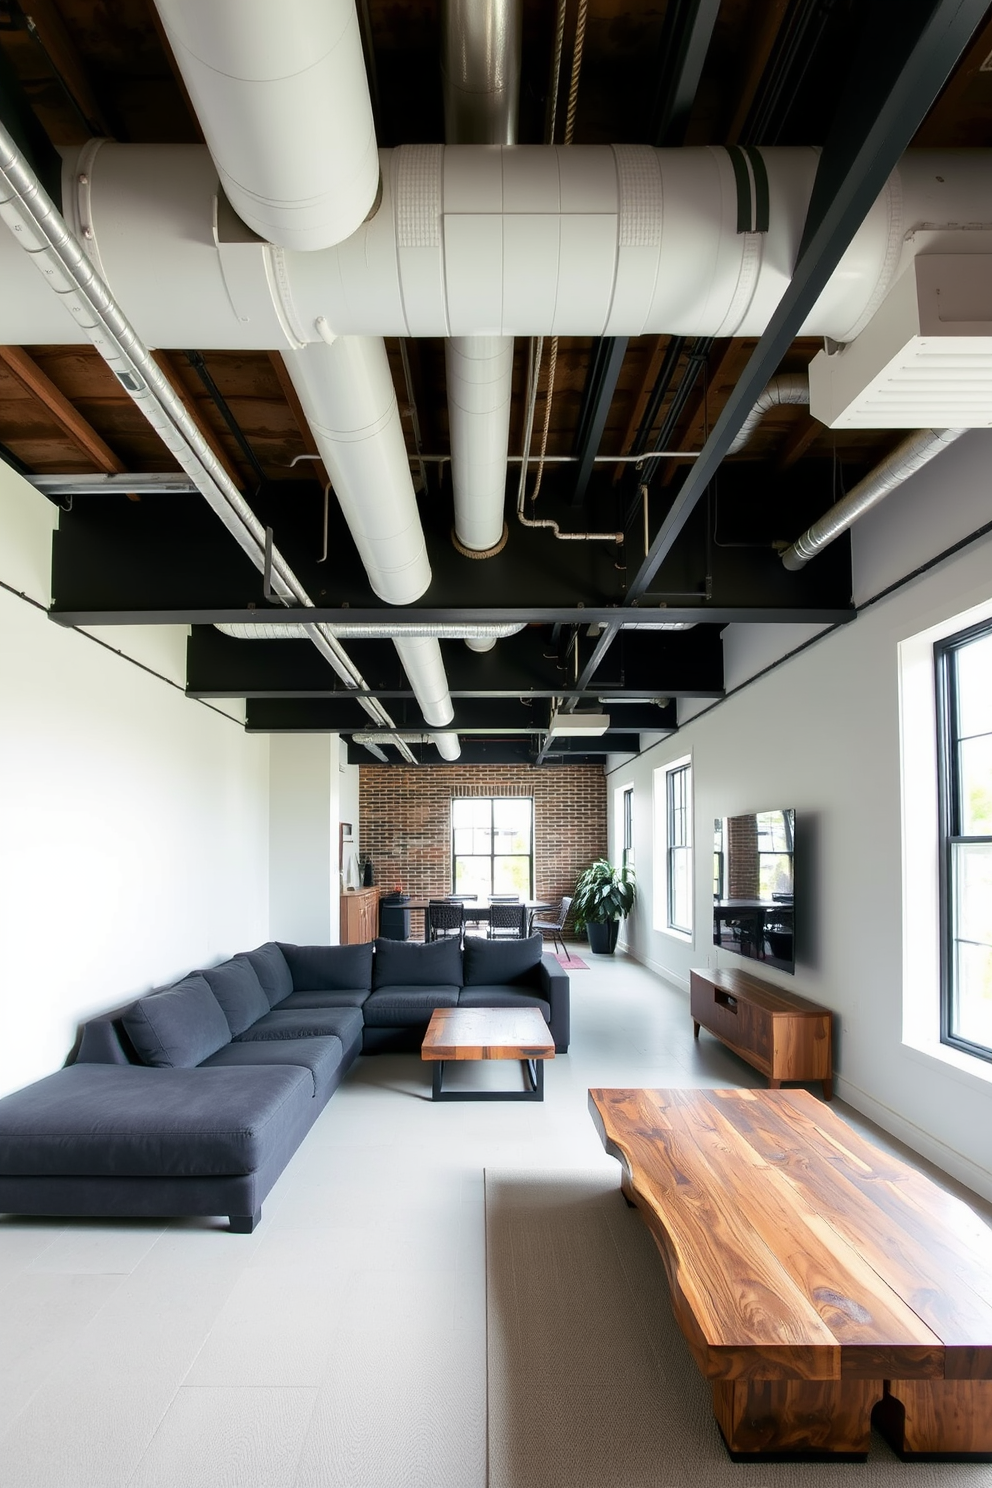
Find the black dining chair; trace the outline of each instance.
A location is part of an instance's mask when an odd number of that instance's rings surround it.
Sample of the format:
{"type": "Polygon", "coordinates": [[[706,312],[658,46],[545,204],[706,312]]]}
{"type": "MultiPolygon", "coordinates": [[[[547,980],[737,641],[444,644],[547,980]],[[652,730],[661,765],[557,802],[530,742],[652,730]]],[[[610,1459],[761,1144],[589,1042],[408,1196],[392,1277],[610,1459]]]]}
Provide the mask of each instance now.
{"type": "Polygon", "coordinates": [[[445,895],[446,902],[460,903],[465,907],[464,924],[464,929],[467,934],[471,926],[473,934],[485,933],[480,920],[473,912],[473,907],[477,902],[479,897],[478,893],[456,894],[445,895]]]}
{"type": "Polygon", "coordinates": [[[544,936],[550,935],[555,946],[560,945],[563,954],[568,955],[563,936],[564,927],[572,901],[572,896],[562,896],[557,915],[554,919],[534,919],[531,927],[533,932],[539,932],[544,936]]]}
{"type": "Polygon", "coordinates": [[[499,902],[494,899],[490,902],[489,939],[523,938],[524,933],[524,925],[526,914],[525,906],[518,902],[499,902]]]}
{"type": "Polygon", "coordinates": [[[426,913],[426,938],[428,943],[456,937],[460,946],[464,930],[464,905],[446,900],[429,900],[426,913]]]}

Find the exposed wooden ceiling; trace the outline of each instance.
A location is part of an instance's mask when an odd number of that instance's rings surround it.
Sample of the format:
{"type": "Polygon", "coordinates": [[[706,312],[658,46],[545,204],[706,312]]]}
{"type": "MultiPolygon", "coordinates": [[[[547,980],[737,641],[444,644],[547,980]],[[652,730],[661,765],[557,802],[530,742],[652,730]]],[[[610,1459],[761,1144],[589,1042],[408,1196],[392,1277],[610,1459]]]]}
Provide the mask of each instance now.
{"type": "MultiPolygon", "coordinates": [[[[73,145],[100,133],[124,142],[193,142],[202,138],[150,0],[0,0],[0,111],[7,120],[26,108],[43,144],[73,145]]],[[[823,144],[864,23],[866,0],[722,0],[696,95],[682,134],[687,144],[823,144]]],[[[436,582],[423,604],[438,608],[547,603],[593,608],[622,604],[625,569],[643,556],[641,508],[631,467],[597,463],[584,502],[588,522],[628,528],[628,555],[605,577],[604,556],[528,548],[532,535],[515,530],[507,558],[473,566],[471,580],[459,578],[445,540],[450,521],[447,420],[442,342],[406,342],[408,379],[397,341],[387,343],[434,562],[436,582]]],[[[780,605],[791,617],[797,605],[769,579],[770,539],[799,535],[775,528],[775,513],[785,502],[812,519],[898,441],[894,431],[827,430],[802,407],[783,407],[766,417],[744,452],[724,462],[694,539],[698,552],[667,570],[667,590],[708,593],[725,609],[780,605]],[[712,559],[723,521],[725,542],[761,547],[750,571],[743,557],[712,559]]],[[[160,364],[238,487],[265,513],[279,512],[286,549],[317,546],[324,475],[313,443],[277,356],[197,349],[159,353],[160,364]]],[[[174,462],[98,355],[87,347],[0,348],[0,445],[10,461],[30,474],[144,472],[174,469],[174,462]]],[[[647,336],[630,340],[599,445],[600,455],[623,455],[650,446],[667,426],[667,448],[691,455],[701,448],[755,349],[756,340],[715,341],[704,348],[685,342],[647,431],[644,425],[670,338],[647,336]]],[[[655,142],[665,28],[688,0],[589,0],[574,142],[579,143],[655,142]]],[[[431,0],[360,0],[380,145],[443,139],[438,6],[431,0]]],[[[989,146],[992,129],[992,13],[987,12],[913,142],[926,147],[989,146]]],[[[520,141],[535,144],[545,138],[555,6],[525,0],[520,141]]],[[[546,447],[552,456],[573,454],[594,345],[588,338],[561,338],[546,447]]],[[[802,599],[813,611],[849,603],[844,553],[802,599]]],[[[377,607],[361,575],[325,575],[314,569],[328,603],[377,607]]],[[[118,516],[103,512],[85,538],[66,532],[63,559],[99,570],[98,542],[118,516]]],[[[580,646],[565,660],[574,630],[533,629],[534,654],[555,655],[563,689],[580,646]]],[[[575,466],[558,464],[543,473],[542,507],[568,511],[575,466]]],[[[652,481],[653,523],[685,479],[687,462],[667,460],[652,481]]],[[[201,612],[210,582],[169,602],[169,583],[152,575],[150,607],[201,612]]],[[[517,342],[511,450],[521,449],[527,346],[517,342]]],[[[99,572],[89,607],[85,571],[66,580],[80,609],[115,607],[105,576],[99,572]]],[[[802,371],[819,348],[818,341],[794,340],[778,371],[802,371]]],[[[235,582],[217,580],[218,604],[238,605],[235,582]]],[[[263,688],[258,699],[289,706],[292,695],[263,688]]],[[[577,0],[568,0],[566,78],[577,0]]],[[[547,385],[545,361],[535,425],[543,424],[547,385]]],[[[484,698],[488,658],[474,658],[484,698]]],[[[713,693],[711,661],[699,671],[713,693]]],[[[517,469],[511,466],[508,502],[516,491],[517,469]]]]}

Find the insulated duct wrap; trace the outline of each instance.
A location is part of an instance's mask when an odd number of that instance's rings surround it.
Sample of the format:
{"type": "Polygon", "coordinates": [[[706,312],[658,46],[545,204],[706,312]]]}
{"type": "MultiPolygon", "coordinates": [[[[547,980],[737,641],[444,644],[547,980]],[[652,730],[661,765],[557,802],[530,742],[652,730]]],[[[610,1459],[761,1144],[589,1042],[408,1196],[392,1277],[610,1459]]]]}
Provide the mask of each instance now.
{"type": "MultiPolygon", "coordinates": [[[[738,232],[737,183],[724,148],[653,149],[647,146],[497,147],[422,145],[381,152],[384,192],[381,208],[344,243],[320,252],[290,253],[256,241],[218,241],[210,161],[203,147],[106,144],[95,154],[86,190],[88,246],[101,255],[109,282],[144,340],[161,348],[208,345],[213,349],[276,349],[318,339],[318,317],[335,333],[352,336],[635,335],[650,333],[724,336],[761,334],[790,280],[819,157],[814,149],[774,147],[760,151],[770,186],[768,232],[738,232]]],[[[908,152],[867,216],[801,331],[847,342],[860,332],[918,248],[913,234],[927,224],[927,252],[961,252],[960,224],[992,221],[992,177],[987,150],[908,152]]],[[[12,345],[79,342],[11,244],[0,243],[0,339],[12,345]]],[[[77,149],[66,150],[66,212],[82,212],[77,196],[77,149]]]]}

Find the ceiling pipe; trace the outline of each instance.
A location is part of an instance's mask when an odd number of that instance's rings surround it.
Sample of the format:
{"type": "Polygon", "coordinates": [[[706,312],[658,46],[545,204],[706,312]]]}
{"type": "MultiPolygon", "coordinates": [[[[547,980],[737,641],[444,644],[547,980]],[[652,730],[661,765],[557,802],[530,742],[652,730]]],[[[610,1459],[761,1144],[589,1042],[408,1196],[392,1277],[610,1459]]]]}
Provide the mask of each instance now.
{"type": "MultiPolygon", "coordinates": [[[[449,733],[439,733],[429,734],[391,731],[387,732],[383,731],[375,733],[352,733],[351,738],[353,743],[364,747],[375,754],[382,744],[392,744],[399,748],[413,744],[433,743],[444,759],[450,762],[460,757],[460,747],[457,735],[449,733]]],[[[378,757],[385,759],[380,753],[378,757]]]]}
{"type": "MultiPolygon", "coordinates": [[[[513,366],[513,336],[453,336],[444,340],[454,508],[454,543],[463,556],[479,559],[495,556],[505,545],[507,534],[504,512],[513,366]]],[[[516,145],[522,42],[522,0],[443,0],[441,15],[445,135],[448,145],[516,145]]]]}
{"type": "Polygon", "coordinates": [[[370,97],[354,0],[280,0],[277,17],[268,0],[154,0],[228,200],[245,223],[262,238],[286,249],[312,251],[329,247],[349,237],[373,209],[379,188],[379,169],[370,97]]]}
{"type": "Polygon", "coordinates": [[[746,446],[766,413],[776,407],[785,405],[808,406],[810,397],[808,376],[804,373],[796,374],[783,374],[771,379],[756,400],[728,451],[728,455],[735,454],[746,446]]]}
{"type": "MultiPolygon", "coordinates": [[[[432,579],[385,343],[378,337],[334,336],[322,328],[324,339],[283,357],[374,593],[388,604],[407,605],[424,595],[432,579]]],[[[441,728],[455,716],[437,638],[394,638],[394,644],[426,722],[441,728]]]]}
{"type": "MultiPolygon", "coordinates": [[[[0,217],[64,309],[91,342],[180,465],[259,571],[266,569],[266,533],[107,288],[6,130],[0,123],[0,217]]],[[[367,685],[341,646],[322,623],[302,626],[309,638],[349,688],[367,691],[367,685]]],[[[269,547],[272,589],[283,601],[313,608],[311,599],[277,548],[269,547]]],[[[359,697],[362,708],[377,721],[391,727],[390,715],[374,697],[359,697]]]]}
{"type": "Polygon", "coordinates": [[[783,565],[791,571],[797,571],[854,524],[857,520],[962,435],[965,429],[926,430],[913,431],[883,461],[792,544],[782,555],[783,565]]]}
{"type": "MultiPolygon", "coordinates": [[[[165,349],[204,345],[216,350],[281,350],[319,341],[322,332],[364,336],[583,335],[760,335],[791,280],[818,159],[814,149],[777,147],[760,151],[769,181],[768,233],[738,232],[737,184],[724,148],[654,149],[646,146],[490,147],[419,145],[383,152],[383,203],[376,215],[340,246],[315,253],[276,252],[268,243],[223,238],[217,214],[217,176],[203,147],[122,145],[106,141],[81,170],[79,150],[66,151],[65,209],[146,343],[165,349]]],[[[992,180],[988,150],[908,152],[876,200],[799,332],[849,342],[869,322],[891,285],[919,250],[923,225],[927,252],[975,251],[964,224],[992,220],[992,180]]],[[[82,341],[11,246],[0,246],[0,341],[13,345],[82,341]]]]}

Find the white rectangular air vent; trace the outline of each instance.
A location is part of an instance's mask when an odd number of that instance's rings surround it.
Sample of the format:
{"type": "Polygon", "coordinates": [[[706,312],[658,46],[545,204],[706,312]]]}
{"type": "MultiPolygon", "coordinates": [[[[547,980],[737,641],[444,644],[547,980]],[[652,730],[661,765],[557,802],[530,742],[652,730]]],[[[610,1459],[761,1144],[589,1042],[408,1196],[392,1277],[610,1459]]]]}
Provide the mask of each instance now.
{"type": "Polygon", "coordinates": [[[992,427],[992,253],[920,255],[897,281],[864,331],[853,341],[834,353],[819,352],[810,365],[810,411],[822,423],[835,428],[992,427]]]}

